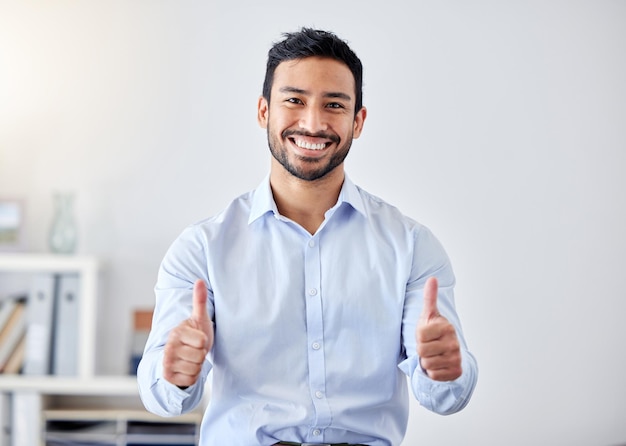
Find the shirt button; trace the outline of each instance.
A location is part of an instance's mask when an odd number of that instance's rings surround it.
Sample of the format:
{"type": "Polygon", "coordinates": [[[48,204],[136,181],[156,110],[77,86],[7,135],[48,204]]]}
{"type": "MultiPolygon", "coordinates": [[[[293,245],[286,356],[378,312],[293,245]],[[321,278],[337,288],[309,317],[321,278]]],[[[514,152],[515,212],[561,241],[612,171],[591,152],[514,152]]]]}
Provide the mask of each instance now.
{"type": "Polygon", "coordinates": [[[316,342],[315,342],[312,344],[312,348],[315,350],[319,350],[321,347],[320,343],[316,342]]]}
{"type": "Polygon", "coordinates": [[[315,288],[311,288],[309,291],[309,295],[314,296],[317,294],[317,289],[315,288]]]}
{"type": "Polygon", "coordinates": [[[308,244],[309,247],[313,248],[315,246],[315,242],[314,240],[310,240],[308,244]]]}
{"type": "Polygon", "coordinates": [[[316,398],[321,399],[323,398],[323,393],[320,391],[316,391],[315,394],[316,398]]]}
{"type": "Polygon", "coordinates": [[[321,430],[317,429],[313,430],[312,434],[315,436],[317,436],[321,435],[321,430]]]}

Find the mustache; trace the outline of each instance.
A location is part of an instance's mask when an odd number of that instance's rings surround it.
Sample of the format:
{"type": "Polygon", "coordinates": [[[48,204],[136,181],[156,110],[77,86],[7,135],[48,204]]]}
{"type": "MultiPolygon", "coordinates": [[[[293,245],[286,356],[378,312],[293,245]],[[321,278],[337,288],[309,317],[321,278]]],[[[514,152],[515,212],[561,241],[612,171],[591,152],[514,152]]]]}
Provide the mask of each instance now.
{"type": "Polygon", "coordinates": [[[327,139],[337,144],[340,142],[340,138],[336,135],[323,132],[313,133],[305,132],[297,130],[288,129],[283,131],[281,135],[284,139],[285,138],[296,135],[301,136],[327,139]]]}

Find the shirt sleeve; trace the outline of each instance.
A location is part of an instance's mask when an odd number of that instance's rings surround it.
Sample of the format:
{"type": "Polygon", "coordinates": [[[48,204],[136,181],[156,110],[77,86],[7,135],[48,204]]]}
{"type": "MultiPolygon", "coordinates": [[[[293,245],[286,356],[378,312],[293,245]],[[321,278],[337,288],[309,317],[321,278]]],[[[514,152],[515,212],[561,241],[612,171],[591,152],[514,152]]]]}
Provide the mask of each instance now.
{"type": "Polygon", "coordinates": [[[407,284],[405,299],[402,331],[403,345],[407,358],[399,364],[400,369],[408,376],[413,393],[422,406],[433,412],[445,415],[458,412],[466,406],[470,399],[477,381],[478,372],[477,363],[473,355],[468,350],[454,302],[454,293],[455,277],[448,257],[440,243],[426,227],[419,227],[416,231],[411,276],[407,284]],[[462,360],[462,375],[454,381],[443,382],[430,379],[420,365],[415,334],[417,323],[423,307],[423,291],[426,280],[433,275],[439,280],[438,301],[438,311],[455,327],[461,350],[462,360]]]}
{"type": "Polygon", "coordinates": [[[156,301],[151,330],[137,371],[137,375],[140,397],[147,410],[161,416],[175,416],[188,412],[196,407],[202,399],[205,381],[212,366],[208,357],[205,359],[199,379],[195,384],[185,389],[181,389],[163,378],[163,350],[170,331],[191,316],[193,287],[196,279],[203,279],[209,288],[207,307],[212,320],[214,315],[213,298],[207,273],[205,244],[196,227],[188,227],[171,246],[161,264],[155,289],[156,301]]]}

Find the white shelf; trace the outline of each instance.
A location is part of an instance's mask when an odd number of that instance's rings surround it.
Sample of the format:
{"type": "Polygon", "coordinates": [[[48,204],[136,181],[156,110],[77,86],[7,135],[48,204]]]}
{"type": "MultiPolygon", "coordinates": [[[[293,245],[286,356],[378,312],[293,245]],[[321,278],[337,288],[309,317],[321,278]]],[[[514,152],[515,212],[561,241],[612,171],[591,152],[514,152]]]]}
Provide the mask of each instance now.
{"type": "MultiPolygon", "coordinates": [[[[0,375],[0,397],[5,401],[10,400],[9,414],[2,414],[12,420],[10,426],[6,426],[3,420],[3,429],[8,428],[11,433],[10,446],[34,445],[43,445],[43,430],[41,414],[47,395],[71,396],[76,395],[138,395],[136,384],[132,385],[130,379],[106,378],[95,378],[96,337],[98,281],[99,266],[96,258],[91,256],[58,255],[30,253],[1,253],[0,258],[0,274],[34,274],[45,273],[60,274],[75,273],[79,275],[79,291],[77,332],[78,344],[76,349],[77,361],[77,373],[74,377],[7,375],[0,375]]],[[[0,442],[6,442],[6,438],[0,437],[0,442]]]]}
{"type": "Polygon", "coordinates": [[[74,272],[80,274],[80,295],[78,337],[78,376],[83,379],[91,378],[95,375],[96,317],[97,311],[96,307],[98,288],[97,290],[99,264],[96,258],[91,256],[82,256],[51,254],[27,253],[0,253],[0,272],[19,273],[37,273],[41,272],[68,273],[74,272]]]}

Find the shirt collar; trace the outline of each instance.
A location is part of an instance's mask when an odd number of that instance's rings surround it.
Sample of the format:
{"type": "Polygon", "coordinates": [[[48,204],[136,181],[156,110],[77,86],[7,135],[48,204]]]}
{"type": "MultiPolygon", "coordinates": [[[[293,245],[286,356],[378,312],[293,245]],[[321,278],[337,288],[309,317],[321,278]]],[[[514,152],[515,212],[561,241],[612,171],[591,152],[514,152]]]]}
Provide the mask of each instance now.
{"type": "MultiPolygon", "coordinates": [[[[262,216],[269,212],[279,215],[277,207],[273,198],[268,174],[263,180],[259,186],[254,190],[248,223],[250,224],[262,216]]],[[[346,173],[337,203],[334,208],[338,207],[343,203],[347,203],[357,211],[365,216],[366,215],[364,203],[358,188],[350,179],[346,173]]]]}
{"type": "Polygon", "coordinates": [[[272,212],[276,215],[278,215],[278,211],[273,198],[268,174],[257,188],[253,192],[252,202],[248,222],[250,224],[268,212],[272,212]]]}
{"type": "Polygon", "coordinates": [[[347,203],[364,216],[366,216],[365,206],[360,192],[358,187],[351,181],[346,173],[342,188],[338,200],[338,204],[347,203]]]}

